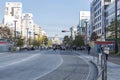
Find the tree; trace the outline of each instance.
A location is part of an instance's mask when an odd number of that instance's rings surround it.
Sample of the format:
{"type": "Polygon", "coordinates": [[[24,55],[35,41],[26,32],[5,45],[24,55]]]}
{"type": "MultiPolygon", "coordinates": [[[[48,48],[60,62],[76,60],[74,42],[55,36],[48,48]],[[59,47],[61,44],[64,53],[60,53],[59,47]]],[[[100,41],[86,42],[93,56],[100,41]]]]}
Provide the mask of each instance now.
{"type": "Polygon", "coordinates": [[[74,45],[78,47],[83,46],[85,45],[84,41],[81,35],[79,35],[74,38],[76,39],[72,41],[72,45],[74,45]]]}
{"type": "Polygon", "coordinates": [[[48,45],[48,40],[47,36],[43,36],[43,40],[42,41],[44,45],[48,45]]]}
{"type": "Polygon", "coordinates": [[[37,43],[39,47],[42,43],[42,39],[43,39],[41,35],[37,35],[37,43]]]}
{"type": "Polygon", "coordinates": [[[100,37],[98,36],[97,35],[94,31],[91,35],[90,39],[91,41],[95,41],[100,37]]]}
{"type": "Polygon", "coordinates": [[[69,36],[64,36],[63,43],[63,44],[67,45],[65,44],[70,44],[70,40],[69,36]]]}
{"type": "MultiPolygon", "coordinates": [[[[110,33],[109,38],[110,38],[114,39],[115,37],[115,20],[114,20],[112,21],[111,22],[109,26],[108,26],[106,30],[110,33]]],[[[120,37],[120,21],[117,21],[117,26],[118,28],[117,30],[118,34],[117,32],[119,39],[120,37]]]]}
{"type": "Polygon", "coordinates": [[[16,39],[16,46],[20,47],[21,48],[25,43],[25,38],[24,38],[21,36],[17,36],[16,39]]]}
{"type": "Polygon", "coordinates": [[[120,42],[120,21],[119,21],[115,19],[116,20],[111,21],[110,26],[107,27],[107,31],[110,33],[109,38],[110,38],[114,39],[115,43],[115,53],[119,52],[118,51],[118,42],[120,42]],[[115,25],[116,23],[117,25],[118,26],[115,25]]]}
{"type": "Polygon", "coordinates": [[[41,35],[36,35],[38,36],[34,39],[32,45],[33,43],[34,47],[40,47],[38,46],[42,45],[42,41],[43,39],[41,35]]]}
{"type": "Polygon", "coordinates": [[[9,30],[11,29],[6,26],[0,26],[0,32],[1,38],[9,38],[11,41],[13,39],[12,32],[13,31],[9,30]]]}
{"type": "Polygon", "coordinates": [[[52,46],[52,42],[49,38],[48,42],[48,46],[52,46]]]}

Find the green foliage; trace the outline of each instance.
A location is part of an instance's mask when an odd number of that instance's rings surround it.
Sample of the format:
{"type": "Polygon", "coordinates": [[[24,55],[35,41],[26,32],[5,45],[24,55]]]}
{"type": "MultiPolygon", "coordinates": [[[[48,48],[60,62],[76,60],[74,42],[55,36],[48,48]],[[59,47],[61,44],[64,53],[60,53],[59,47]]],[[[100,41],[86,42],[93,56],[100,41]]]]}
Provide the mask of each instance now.
{"type": "Polygon", "coordinates": [[[37,35],[36,44],[38,46],[42,45],[42,43],[43,37],[41,35],[37,35]]]}
{"type": "MultiPolygon", "coordinates": [[[[109,38],[113,38],[111,39],[115,38],[115,20],[113,20],[112,22],[111,20],[110,26],[109,26],[105,29],[109,32],[110,32],[109,38]]],[[[117,21],[117,25],[118,29],[117,30],[118,33],[117,33],[119,36],[120,38],[120,21],[117,21]]]]}
{"type": "Polygon", "coordinates": [[[49,38],[48,42],[48,46],[52,46],[52,42],[49,38]]]}
{"type": "Polygon", "coordinates": [[[48,45],[49,38],[48,40],[47,36],[45,36],[37,35],[37,37],[34,41],[33,39],[33,45],[37,47],[38,47],[42,45],[48,45]]]}
{"type": "Polygon", "coordinates": [[[116,51],[110,51],[110,55],[115,56],[120,56],[120,52],[119,51],[116,55],[115,52],[116,51]]]}
{"type": "Polygon", "coordinates": [[[69,36],[64,36],[63,43],[63,44],[67,45],[65,44],[70,44],[70,40],[69,36]]]}
{"type": "Polygon", "coordinates": [[[95,41],[100,37],[98,36],[97,35],[94,31],[91,35],[90,39],[91,41],[95,41]]]}
{"type": "Polygon", "coordinates": [[[84,41],[81,35],[79,35],[74,38],[76,39],[72,41],[72,45],[74,45],[78,47],[83,46],[85,45],[84,41]]]}
{"type": "Polygon", "coordinates": [[[25,44],[25,38],[22,38],[22,36],[17,36],[16,39],[16,46],[21,47],[25,44]]]}
{"type": "Polygon", "coordinates": [[[47,36],[43,36],[43,37],[42,41],[44,45],[48,45],[48,40],[47,36]]]}
{"type": "Polygon", "coordinates": [[[0,32],[1,38],[9,38],[11,41],[13,39],[12,32],[13,31],[9,30],[11,29],[6,26],[0,26],[0,32]]]}

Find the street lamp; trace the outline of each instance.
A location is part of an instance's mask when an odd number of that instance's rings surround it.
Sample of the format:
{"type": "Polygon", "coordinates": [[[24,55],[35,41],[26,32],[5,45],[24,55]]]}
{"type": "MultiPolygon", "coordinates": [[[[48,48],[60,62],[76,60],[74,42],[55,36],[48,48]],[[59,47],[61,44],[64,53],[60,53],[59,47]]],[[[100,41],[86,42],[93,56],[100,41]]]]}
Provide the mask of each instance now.
{"type": "Polygon", "coordinates": [[[29,31],[29,44],[30,46],[31,36],[31,31],[29,31]]]}
{"type": "Polygon", "coordinates": [[[29,14],[25,14],[24,18],[26,22],[25,21],[26,31],[27,35],[26,36],[26,43],[27,49],[29,44],[28,37],[28,30],[29,32],[28,20],[30,20],[29,14]]]}
{"type": "Polygon", "coordinates": [[[87,45],[87,33],[88,21],[85,21],[85,33],[86,43],[87,45]]]}
{"type": "Polygon", "coordinates": [[[115,53],[119,52],[118,51],[118,47],[117,38],[117,31],[118,33],[117,28],[118,30],[117,23],[117,1],[119,0],[115,0],[115,53]]]}
{"type": "Polygon", "coordinates": [[[17,20],[15,20],[14,23],[14,46],[16,46],[16,24],[17,20]]]}

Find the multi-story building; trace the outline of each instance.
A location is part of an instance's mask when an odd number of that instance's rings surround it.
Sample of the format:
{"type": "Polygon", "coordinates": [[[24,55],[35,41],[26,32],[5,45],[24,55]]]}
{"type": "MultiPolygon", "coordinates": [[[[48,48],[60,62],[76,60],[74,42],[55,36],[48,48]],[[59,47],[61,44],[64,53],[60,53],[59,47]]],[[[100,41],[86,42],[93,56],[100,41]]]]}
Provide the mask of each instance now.
{"type": "Polygon", "coordinates": [[[34,34],[41,35],[42,37],[42,31],[43,31],[41,27],[39,25],[35,24],[34,25],[34,34]]]}
{"type": "MultiPolygon", "coordinates": [[[[106,24],[105,29],[107,29],[107,28],[111,23],[114,19],[115,17],[115,2],[112,3],[107,7],[106,12],[107,16],[106,14],[106,22],[105,20],[106,24]]],[[[111,32],[106,31],[105,34],[106,39],[108,39],[108,35],[109,36],[111,32]]]]}
{"type": "Polygon", "coordinates": [[[89,41],[90,32],[91,28],[90,30],[91,27],[89,27],[90,13],[90,11],[80,11],[80,15],[79,24],[77,28],[77,34],[82,36],[85,41],[86,44],[87,42],[88,41],[89,41]]]}
{"type": "Polygon", "coordinates": [[[52,44],[56,45],[60,45],[62,42],[59,37],[60,36],[56,35],[50,40],[52,40],[52,44]]]}
{"type": "MultiPolygon", "coordinates": [[[[115,1],[114,1],[107,7],[106,12],[107,15],[106,20],[106,28],[111,25],[111,22],[115,20],[115,1]]],[[[120,20],[120,0],[118,0],[117,5],[117,18],[119,22],[120,20]]],[[[106,37],[108,41],[110,39],[107,37],[109,37],[111,32],[106,32],[106,37]]]]}
{"type": "Polygon", "coordinates": [[[91,21],[90,19],[91,23],[90,25],[92,28],[92,32],[96,32],[97,35],[101,37],[100,39],[101,41],[103,35],[104,37],[105,34],[106,20],[107,15],[106,14],[106,10],[110,3],[114,1],[115,0],[93,0],[91,3],[91,19],[90,17],[91,21]]]}
{"type": "Polygon", "coordinates": [[[71,37],[73,41],[74,40],[76,35],[77,35],[77,28],[73,26],[70,28],[71,33],[71,37]]]}
{"type": "Polygon", "coordinates": [[[42,31],[42,36],[47,36],[46,32],[43,30],[42,31]]]}
{"type": "Polygon", "coordinates": [[[23,36],[27,38],[30,36],[33,37],[34,35],[34,28],[33,15],[30,13],[23,13],[22,16],[22,36],[23,36]]]}
{"type": "Polygon", "coordinates": [[[3,20],[4,25],[8,26],[10,28],[14,31],[15,31],[15,26],[16,28],[16,33],[21,33],[21,23],[22,9],[22,3],[20,2],[6,2],[5,7],[4,22],[3,20]]]}
{"type": "Polygon", "coordinates": [[[86,31],[86,26],[85,22],[88,22],[90,19],[90,11],[80,11],[80,13],[79,26],[77,28],[77,34],[80,35],[85,35],[86,31]]]}

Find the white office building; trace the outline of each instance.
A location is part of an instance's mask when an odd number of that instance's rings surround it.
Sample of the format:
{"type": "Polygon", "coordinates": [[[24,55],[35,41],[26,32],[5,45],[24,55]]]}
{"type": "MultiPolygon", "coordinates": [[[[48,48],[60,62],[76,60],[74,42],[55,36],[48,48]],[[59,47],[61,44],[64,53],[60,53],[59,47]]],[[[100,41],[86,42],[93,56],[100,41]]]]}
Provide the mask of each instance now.
{"type": "Polygon", "coordinates": [[[62,43],[62,42],[59,37],[60,36],[56,35],[50,40],[52,40],[52,44],[59,45],[62,43]]]}
{"type": "Polygon", "coordinates": [[[71,37],[73,41],[77,35],[77,28],[73,26],[70,28],[71,33],[71,37]]]}
{"type": "Polygon", "coordinates": [[[3,24],[9,27],[13,32],[14,35],[15,30],[17,35],[16,36],[19,34],[23,35],[21,36],[27,39],[31,37],[32,38],[34,38],[34,34],[46,35],[45,31],[43,31],[41,27],[38,25],[34,23],[33,18],[33,14],[31,13],[22,13],[22,3],[20,2],[6,2],[5,7],[5,12],[3,22],[3,24]],[[15,29],[16,27],[16,31],[15,29]]]}
{"type": "Polygon", "coordinates": [[[80,35],[85,35],[86,33],[86,22],[89,22],[90,18],[90,11],[80,11],[79,24],[79,26],[77,28],[77,34],[80,35]]]}
{"type": "Polygon", "coordinates": [[[27,38],[31,36],[32,38],[34,35],[34,26],[33,17],[32,13],[23,13],[22,16],[22,36],[26,37],[27,38]]]}
{"type": "Polygon", "coordinates": [[[20,2],[6,2],[5,6],[5,10],[4,19],[3,21],[4,25],[8,26],[10,28],[14,31],[14,30],[16,26],[16,33],[21,33],[21,23],[22,9],[22,3],[20,2]]]}

